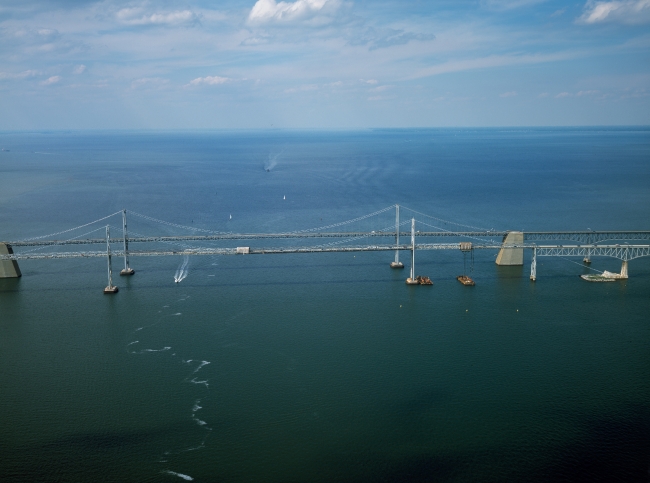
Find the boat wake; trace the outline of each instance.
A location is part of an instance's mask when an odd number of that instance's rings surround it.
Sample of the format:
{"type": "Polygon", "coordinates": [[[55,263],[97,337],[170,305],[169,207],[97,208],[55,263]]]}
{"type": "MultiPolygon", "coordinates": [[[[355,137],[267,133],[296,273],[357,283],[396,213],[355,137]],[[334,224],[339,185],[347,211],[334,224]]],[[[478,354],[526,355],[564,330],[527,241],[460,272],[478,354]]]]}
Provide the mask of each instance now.
{"type": "Polygon", "coordinates": [[[187,277],[189,271],[188,268],[189,260],[189,256],[185,255],[183,259],[183,261],[177,270],[174,276],[174,279],[175,283],[179,283],[187,277]]]}

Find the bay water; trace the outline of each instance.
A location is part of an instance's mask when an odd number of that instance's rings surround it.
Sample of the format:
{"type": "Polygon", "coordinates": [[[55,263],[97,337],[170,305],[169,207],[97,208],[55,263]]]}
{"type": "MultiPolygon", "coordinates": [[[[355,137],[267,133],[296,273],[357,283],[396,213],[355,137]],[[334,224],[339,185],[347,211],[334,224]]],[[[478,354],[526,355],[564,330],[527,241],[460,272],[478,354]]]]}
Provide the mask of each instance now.
{"type": "MultiPolygon", "coordinates": [[[[628,280],[600,284],[584,282],[577,275],[590,272],[578,258],[539,257],[536,283],[529,280],[530,252],[525,253],[524,267],[496,267],[494,250],[475,250],[473,263],[459,251],[416,252],[416,273],[433,279],[433,287],[405,286],[410,256],[402,251],[406,270],[391,270],[392,252],[131,258],[135,276],[119,278],[120,258],[113,258],[113,279],[120,293],[105,296],[106,259],[21,260],[22,279],[0,279],[0,480],[5,481],[391,482],[408,481],[465,482],[648,481],[650,465],[650,258],[631,260],[628,280]],[[476,287],[461,286],[455,276],[470,270],[476,287]]],[[[331,225],[389,208],[380,214],[337,227],[342,231],[389,230],[394,220],[393,204],[400,204],[402,221],[415,217],[417,230],[650,230],[650,128],[541,128],[537,129],[427,129],[346,131],[91,132],[3,132],[0,140],[0,240],[14,241],[58,233],[117,212],[113,217],[51,238],[103,237],[109,223],[115,249],[120,249],[121,211],[126,208],[131,235],[191,235],[195,229],[239,233],[287,232],[331,225]]],[[[305,245],[301,240],[214,243],[211,247],[305,245]]],[[[593,256],[592,269],[620,272],[621,260],[593,256]]],[[[342,244],[374,244],[378,241],[363,239],[342,244]]]]}

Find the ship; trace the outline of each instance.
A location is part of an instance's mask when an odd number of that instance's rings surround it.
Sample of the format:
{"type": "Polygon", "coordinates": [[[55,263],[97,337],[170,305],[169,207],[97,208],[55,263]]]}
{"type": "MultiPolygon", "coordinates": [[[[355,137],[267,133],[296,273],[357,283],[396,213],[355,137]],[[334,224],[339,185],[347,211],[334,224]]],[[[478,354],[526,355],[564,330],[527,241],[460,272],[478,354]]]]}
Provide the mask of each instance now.
{"type": "Polygon", "coordinates": [[[458,281],[464,285],[469,286],[474,286],[475,284],[475,282],[469,277],[465,275],[459,275],[457,278],[458,281]]]}
{"type": "Polygon", "coordinates": [[[625,275],[620,273],[613,273],[605,270],[602,274],[590,274],[580,275],[581,278],[587,281],[594,282],[612,282],[618,280],[625,279],[629,278],[625,275]]]}

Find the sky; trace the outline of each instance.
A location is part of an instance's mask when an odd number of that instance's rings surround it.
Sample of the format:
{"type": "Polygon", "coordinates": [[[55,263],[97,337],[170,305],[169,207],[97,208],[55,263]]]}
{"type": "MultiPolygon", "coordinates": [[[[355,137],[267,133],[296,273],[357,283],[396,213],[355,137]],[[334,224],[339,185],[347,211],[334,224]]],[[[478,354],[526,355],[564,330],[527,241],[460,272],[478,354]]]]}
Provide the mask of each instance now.
{"type": "Polygon", "coordinates": [[[650,125],[650,0],[583,1],[527,0],[260,0],[184,1],[0,0],[0,130],[67,129],[265,129],[269,128],[342,129],[426,127],[650,125]]]}

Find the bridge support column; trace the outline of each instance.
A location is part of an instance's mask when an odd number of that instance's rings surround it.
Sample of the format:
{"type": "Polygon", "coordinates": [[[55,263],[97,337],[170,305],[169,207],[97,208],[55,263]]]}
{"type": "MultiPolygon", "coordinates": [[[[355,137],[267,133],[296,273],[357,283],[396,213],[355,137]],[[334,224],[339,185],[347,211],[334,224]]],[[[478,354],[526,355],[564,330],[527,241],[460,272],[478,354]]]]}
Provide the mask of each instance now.
{"type": "MultiPolygon", "coordinates": [[[[22,275],[16,260],[5,260],[0,260],[0,278],[18,278],[22,275]]],[[[11,245],[3,243],[0,243],[0,255],[9,255],[13,254],[13,251],[11,245]]]]}
{"type": "Polygon", "coordinates": [[[532,248],[532,256],[531,269],[530,280],[532,281],[536,281],[536,248],[532,248]]]}
{"type": "Polygon", "coordinates": [[[503,238],[502,247],[499,252],[496,260],[496,264],[502,266],[512,266],[523,265],[523,247],[519,247],[524,244],[524,232],[511,231],[503,238]],[[517,247],[512,247],[513,245],[517,245],[517,247]]]}
{"type": "Polygon", "coordinates": [[[108,224],[106,227],[107,257],[108,273],[108,286],[104,290],[104,294],[113,294],[118,292],[118,287],[112,285],[112,267],[111,262],[110,239],[110,230],[108,224]]]}
{"type": "MultiPolygon", "coordinates": [[[[396,226],[395,224],[396,232],[396,247],[399,246],[399,231],[400,227],[399,218],[399,205],[396,205],[396,226]]],[[[395,258],[394,262],[391,262],[390,267],[393,268],[400,269],[404,268],[403,263],[399,261],[399,251],[397,248],[395,251],[395,258]]]]}
{"type": "Polygon", "coordinates": [[[123,210],[122,214],[123,216],[123,236],[124,258],[124,269],[120,271],[120,276],[127,276],[132,275],[136,272],[131,268],[129,267],[128,250],[127,229],[126,210],[123,210]]]}
{"type": "Polygon", "coordinates": [[[411,254],[411,262],[410,277],[406,279],[406,284],[410,285],[414,285],[419,284],[415,276],[414,266],[415,260],[415,221],[412,217],[411,230],[411,247],[412,245],[411,254]]]}
{"type": "Polygon", "coordinates": [[[627,260],[623,260],[620,274],[620,278],[624,278],[627,279],[628,277],[628,262],[627,260]]]}
{"type": "Polygon", "coordinates": [[[588,248],[587,253],[583,260],[583,263],[587,264],[591,264],[591,249],[589,249],[588,248]]]}

